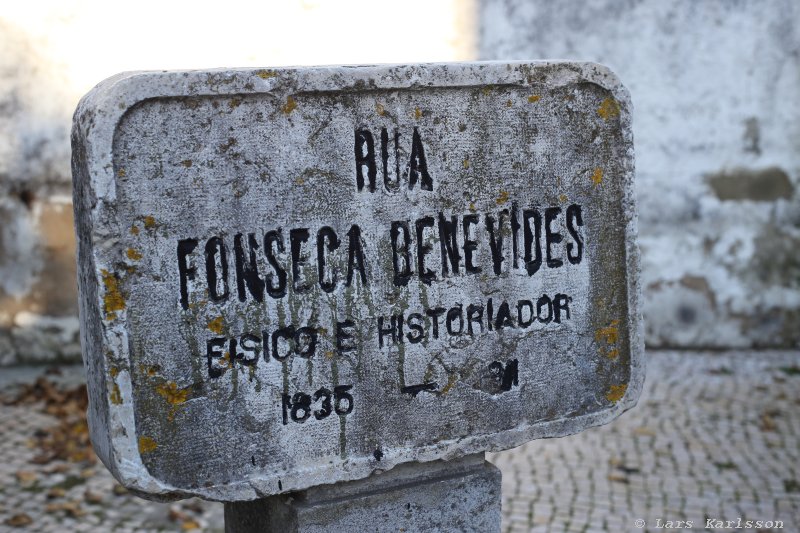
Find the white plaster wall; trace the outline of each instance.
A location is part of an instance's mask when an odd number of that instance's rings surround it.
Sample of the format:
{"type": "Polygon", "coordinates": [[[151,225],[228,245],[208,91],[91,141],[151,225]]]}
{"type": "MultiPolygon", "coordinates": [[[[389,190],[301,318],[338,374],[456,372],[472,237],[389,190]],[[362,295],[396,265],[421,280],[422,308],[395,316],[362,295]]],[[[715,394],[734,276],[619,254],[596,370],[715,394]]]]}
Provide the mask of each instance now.
{"type": "Polygon", "coordinates": [[[73,231],[70,198],[71,181],[69,136],[73,112],[80,97],[101,80],[122,71],[345,63],[450,61],[468,59],[474,55],[474,6],[471,0],[409,0],[391,3],[356,0],[185,1],[141,0],[133,3],[102,0],[32,0],[0,3],[0,365],[79,357],[73,231]]]}
{"type": "Polygon", "coordinates": [[[652,347],[800,347],[800,176],[800,4],[795,0],[480,0],[479,5],[479,56],[483,59],[524,59],[555,58],[592,60],[611,66],[631,91],[633,102],[647,344],[652,347]]]}

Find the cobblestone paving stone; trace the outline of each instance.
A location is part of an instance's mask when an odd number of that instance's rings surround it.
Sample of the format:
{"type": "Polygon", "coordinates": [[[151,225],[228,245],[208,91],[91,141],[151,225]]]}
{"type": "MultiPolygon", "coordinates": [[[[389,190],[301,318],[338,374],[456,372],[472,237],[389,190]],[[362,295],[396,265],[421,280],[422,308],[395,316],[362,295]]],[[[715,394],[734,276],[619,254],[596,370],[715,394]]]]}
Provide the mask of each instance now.
{"type": "MultiPolygon", "coordinates": [[[[743,352],[721,353],[655,352],[649,356],[646,385],[638,406],[611,424],[566,438],[535,441],[516,449],[487,456],[503,471],[503,532],[683,531],[676,528],[657,528],[669,521],[693,521],[693,530],[704,530],[706,519],[783,521],[783,530],[765,525],[759,531],[800,531],[800,352],[743,352]],[[634,520],[644,520],[646,525],[639,529],[634,520]]],[[[35,405],[0,405],[0,531],[203,531],[222,532],[222,504],[190,500],[167,504],[144,501],[120,489],[102,465],[61,461],[36,464],[36,436],[57,422],[55,418],[37,410],[35,405]]],[[[0,370],[0,395],[7,398],[17,383],[33,383],[44,369],[25,368],[0,370]]],[[[80,367],[67,367],[55,380],[65,387],[80,384],[80,367]]],[[[723,525],[712,531],[744,531],[723,525]]]]}
{"type": "MultiPolygon", "coordinates": [[[[521,447],[487,457],[503,471],[503,532],[532,531],[683,531],[677,527],[668,528],[667,521],[691,521],[694,530],[705,530],[707,519],[726,521],[783,521],[783,531],[800,532],[800,352],[698,353],[655,352],[648,357],[645,387],[637,407],[610,424],[565,438],[534,441],[521,447]],[[637,528],[636,520],[644,520],[644,526],[637,528]]],[[[749,531],[781,531],[774,525],[764,524],[758,529],[756,523],[749,531]]],[[[732,527],[714,522],[715,531],[743,531],[732,527]]]]}

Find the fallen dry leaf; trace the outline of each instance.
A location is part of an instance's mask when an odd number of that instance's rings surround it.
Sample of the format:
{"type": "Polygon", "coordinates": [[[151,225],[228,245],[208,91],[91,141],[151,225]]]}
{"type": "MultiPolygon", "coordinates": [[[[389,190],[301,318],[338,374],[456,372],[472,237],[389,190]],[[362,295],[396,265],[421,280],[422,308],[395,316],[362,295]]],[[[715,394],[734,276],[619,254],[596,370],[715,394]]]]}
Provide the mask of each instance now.
{"type": "Polygon", "coordinates": [[[23,470],[15,473],[15,476],[19,484],[23,486],[29,486],[36,482],[38,477],[36,473],[31,471],[27,471],[23,470]]]}
{"type": "Polygon", "coordinates": [[[5,520],[5,524],[12,527],[24,527],[34,523],[30,516],[24,513],[20,513],[12,516],[5,520]]]}
{"type": "Polygon", "coordinates": [[[184,522],[183,522],[181,526],[182,529],[187,531],[190,530],[198,529],[201,527],[200,526],[196,521],[192,520],[188,520],[184,522]]]}
{"type": "Polygon", "coordinates": [[[98,492],[87,489],[84,493],[84,498],[86,502],[93,504],[99,504],[103,502],[104,498],[102,494],[98,492]]]}
{"type": "Polygon", "coordinates": [[[64,497],[66,495],[66,491],[60,487],[53,487],[47,491],[47,499],[55,499],[64,497]]]}

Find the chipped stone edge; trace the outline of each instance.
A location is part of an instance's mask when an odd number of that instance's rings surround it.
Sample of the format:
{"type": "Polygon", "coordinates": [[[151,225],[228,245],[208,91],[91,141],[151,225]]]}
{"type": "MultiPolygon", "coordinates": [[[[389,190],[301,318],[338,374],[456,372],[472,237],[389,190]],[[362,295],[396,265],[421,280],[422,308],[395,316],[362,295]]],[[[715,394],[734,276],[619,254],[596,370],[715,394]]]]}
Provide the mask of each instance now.
{"type": "Polygon", "coordinates": [[[418,65],[336,66],[293,68],[142,72],[121,73],[100,83],[81,100],[74,114],[72,137],[73,198],[76,225],[82,353],[89,389],[88,417],[93,445],[102,462],[123,485],[143,497],[162,501],[196,496],[210,500],[241,501],[343,481],[360,479],[402,463],[452,459],[477,452],[506,450],[534,439],[565,436],[609,422],[637,403],[644,382],[644,354],[639,251],[636,243],[638,213],[635,207],[634,164],[630,94],[607,67],[589,62],[545,61],[438,63],[418,65]],[[624,396],[609,409],[577,417],[561,419],[531,426],[522,426],[499,433],[454,439],[422,448],[400,451],[388,449],[378,469],[370,457],[352,458],[334,467],[310,467],[279,475],[282,488],[278,489],[278,475],[255,475],[241,482],[207,487],[186,488],[171,486],[151,476],[141,459],[135,431],[127,432],[135,426],[125,310],[116,313],[116,318],[103,317],[102,270],[114,271],[110,252],[121,229],[116,218],[116,187],[113,171],[113,141],[117,126],[127,111],[147,99],[189,96],[195,97],[270,94],[283,100],[293,94],[338,90],[350,91],[510,85],[527,86],[545,81],[555,87],[581,82],[593,83],[610,92],[620,106],[619,122],[624,136],[622,157],[626,248],[626,260],[630,345],[630,380],[624,396]],[[112,363],[116,363],[117,373],[112,376],[112,363]]]}

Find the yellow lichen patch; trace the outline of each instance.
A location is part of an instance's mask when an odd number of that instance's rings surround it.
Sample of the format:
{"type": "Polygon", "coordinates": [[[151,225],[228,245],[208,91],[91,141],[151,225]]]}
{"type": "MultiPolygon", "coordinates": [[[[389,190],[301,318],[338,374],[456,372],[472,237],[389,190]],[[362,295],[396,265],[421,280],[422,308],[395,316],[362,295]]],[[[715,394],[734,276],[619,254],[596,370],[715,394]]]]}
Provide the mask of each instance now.
{"type": "Polygon", "coordinates": [[[154,217],[150,216],[145,216],[144,219],[144,225],[146,229],[151,229],[155,228],[156,224],[156,221],[154,217]]]}
{"type": "Polygon", "coordinates": [[[600,106],[597,110],[598,115],[605,120],[609,120],[610,119],[618,116],[620,112],[619,104],[611,97],[606,97],[603,101],[600,106]]]}
{"type": "Polygon", "coordinates": [[[329,350],[324,354],[327,359],[333,359],[335,355],[335,354],[333,351],[329,350]]]}
{"type": "Polygon", "coordinates": [[[109,373],[112,378],[116,378],[116,377],[119,373],[119,369],[116,367],[111,367],[109,371],[109,373]]]}
{"type": "Polygon", "coordinates": [[[234,109],[241,105],[242,99],[238,97],[232,97],[228,104],[229,108],[234,109]]]}
{"type": "Polygon", "coordinates": [[[613,349],[608,350],[606,354],[606,356],[610,359],[617,359],[619,356],[619,349],[615,348],[611,348],[613,349]]]}
{"type": "Polygon", "coordinates": [[[155,376],[160,368],[158,365],[154,365],[148,366],[141,364],[139,366],[139,371],[141,374],[145,374],[149,377],[155,376]]]}
{"type": "Polygon", "coordinates": [[[539,95],[530,95],[529,97],[528,95],[527,101],[530,103],[534,103],[538,102],[541,98],[541,96],[539,95]]]}
{"type": "Polygon", "coordinates": [[[607,399],[612,402],[616,402],[620,400],[624,396],[627,389],[627,384],[622,384],[620,385],[611,385],[609,390],[606,394],[607,399]]]}
{"type": "Polygon", "coordinates": [[[107,321],[116,318],[116,312],[121,311],[125,308],[125,300],[119,288],[119,283],[117,278],[111,273],[104,269],[101,272],[102,276],[102,280],[105,287],[104,306],[107,321]]]}
{"type": "Polygon", "coordinates": [[[378,115],[383,116],[385,115],[385,107],[380,103],[376,103],[375,108],[378,115]]]}
{"type": "Polygon", "coordinates": [[[287,96],[285,105],[281,108],[283,113],[288,115],[297,108],[298,104],[292,96],[287,96]]]}
{"type": "Polygon", "coordinates": [[[138,235],[140,231],[138,227],[134,225],[130,229],[130,233],[133,235],[138,235]]]}
{"type": "Polygon", "coordinates": [[[568,201],[568,197],[564,194],[560,194],[559,197],[560,202],[565,203],[568,201]]]}
{"type": "Polygon", "coordinates": [[[454,374],[450,374],[448,377],[448,381],[441,391],[441,395],[446,395],[453,388],[457,381],[457,376],[454,374]]]}
{"type": "Polygon", "coordinates": [[[416,107],[414,113],[414,115],[415,119],[419,120],[423,115],[423,114],[419,107],[416,107]]]}
{"type": "Polygon", "coordinates": [[[509,194],[506,190],[501,190],[497,199],[496,198],[496,203],[497,205],[501,205],[507,202],[509,198],[509,194]]]}
{"type": "Polygon", "coordinates": [[[462,165],[464,169],[469,169],[470,165],[470,163],[469,158],[465,158],[462,162],[462,165]]]}
{"type": "Polygon", "coordinates": [[[512,107],[513,103],[512,100],[508,99],[506,103],[506,107],[512,107]]]}
{"type": "Polygon", "coordinates": [[[277,76],[277,72],[270,70],[260,70],[255,73],[262,79],[267,79],[272,78],[277,76]]]}
{"type": "Polygon", "coordinates": [[[138,445],[139,453],[142,454],[148,453],[154,451],[157,447],[157,443],[150,437],[143,436],[138,439],[138,445]]]}
{"type": "Polygon", "coordinates": [[[112,387],[111,393],[109,397],[112,404],[119,405],[123,403],[119,386],[117,383],[114,383],[112,387]]]}
{"type": "Polygon", "coordinates": [[[492,87],[490,86],[486,86],[482,88],[481,91],[483,95],[487,96],[491,93],[492,87]]]}
{"type": "Polygon", "coordinates": [[[476,207],[474,203],[472,202],[471,201],[469,205],[469,209],[471,212],[475,212],[476,211],[476,207]]]}
{"type": "Polygon", "coordinates": [[[128,248],[126,252],[126,254],[129,259],[134,261],[138,261],[142,259],[142,254],[136,250],[132,248],[128,248]]]}
{"type": "Polygon", "coordinates": [[[603,173],[602,169],[598,167],[599,168],[595,168],[591,176],[591,180],[595,186],[599,186],[602,183],[603,179],[603,173]]]}
{"type": "Polygon", "coordinates": [[[156,387],[156,392],[164,398],[173,406],[185,403],[188,399],[189,389],[180,389],[175,382],[167,382],[156,387]]]}
{"type": "Polygon", "coordinates": [[[207,323],[207,328],[211,331],[217,334],[221,334],[224,332],[225,326],[224,320],[222,316],[218,316],[207,323]]]}
{"type": "Polygon", "coordinates": [[[182,165],[187,168],[191,167],[193,163],[193,161],[189,159],[181,161],[181,163],[182,165]]]}
{"type": "Polygon", "coordinates": [[[603,328],[599,328],[595,333],[595,338],[596,342],[604,341],[608,344],[614,344],[618,341],[619,335],[618,324],[619,326],[619,320],[612,320],[609,326],[603,328]]]}
{"type": "Polygon", "coordinates": [[[301,177],[299,177],[295,179],[295,183],[298,185],[302,185],[305,183],[305,179],[301,177]]]}
{"type": "Polygon", "coordinates": [[[120,168],[117,173],[118,177],[124,177],[126,176],[126,172],[124,168],[120,168]]]}

